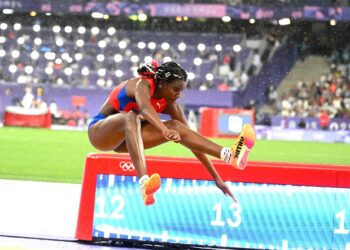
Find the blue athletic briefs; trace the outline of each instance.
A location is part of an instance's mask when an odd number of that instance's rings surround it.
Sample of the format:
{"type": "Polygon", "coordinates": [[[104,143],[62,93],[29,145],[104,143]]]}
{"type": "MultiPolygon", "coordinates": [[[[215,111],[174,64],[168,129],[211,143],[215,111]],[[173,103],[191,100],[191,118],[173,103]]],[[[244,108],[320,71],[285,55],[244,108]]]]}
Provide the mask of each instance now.
{"type": "Polygon", "coordinates": [[[94,116],[89,124],[88,128],[89,126],[89,128],[96,123],[101,120],[106,119],[104,118],[108,117],[100,113],[98,113],[98,114],[94,116]]]}

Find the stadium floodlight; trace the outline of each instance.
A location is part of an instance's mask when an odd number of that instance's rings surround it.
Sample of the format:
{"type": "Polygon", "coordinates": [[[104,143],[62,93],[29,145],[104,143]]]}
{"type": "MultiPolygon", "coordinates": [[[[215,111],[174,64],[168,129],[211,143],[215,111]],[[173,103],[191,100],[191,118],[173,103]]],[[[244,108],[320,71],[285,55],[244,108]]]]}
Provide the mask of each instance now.
{"type": "Polygon", "coordinates": [[[148,47],[150,50],[154,50],[156,47],[156,43],[154,42],[150,42],[148,43],[148,47]]]}
{"type": "Polygon", "coordinates": [[[139,13],[138,16],[138,20],[142,22],[143,22],[147,20],[147,15],[144,13],[139,13]]]}
{"type": "Polygon", "coordinates": [[[67,58],[66,62],[67,60],[67,64],[68,62],[69,64],[73,62],[73,58],[72,57],[68,57],[70,58],[67,58]]]}
{"type": "Polygon", "coordinates": [[[67,61],[70,56],[69,55],[67,52],[63,52],[65,53],[62,53],[61,57],[62,59],[67,61]]]}
{"type": "Polygon", "coordinates": [[[78,31],[79,34],[85,34],[86,30],[87,29],[83,26],[79,26],[77,31],[78,31]]]}
{"type": "Polygon", "coordinates": [[[85,76],[89,75],[90,71],[89,73],[89,68],[86,66],[85,66],[81,69],[81,73],[84,77],[85,76]]]}
{"type": "Polygon", "coordinates": [[[98,43],[98,46],[101,48],[105,48],[107,44],[106,41],[102,40],[101,39],[98,43]]]}
{"type": "Polygon", "coordinates": [[[98,60],[96,61],[103,62],[105,60],[105,56],[102,54],[98,54],[96,58],[98,60]]]}
{"type": "Polygon", "coordinates": [[[193,80],[195,78],[195,74],[192,72],[188,72],[188,78],[189,80],[193,80]]]}
{"type": "Polygon", "coordinates": [[[18,29],[19,31],[22,27],[20,23],[15,23],[13,26],[14,30],[18,31],[18,29]]]}
{"type": "Polygon", "coordinates": [[[163,61],[164,63],[169,62],[173,61],[172,60],[172,58],[168,56],[165,56],[163,59],[163,61]]]}
{"type": "Polygon", "coordinates": [[[138,44],[138,48],[140,49],[144,49],[146,46],[145,42],[140,41],[138,44]]]}
{"type": "Polygon", "coordinates": [[[35,17],[37,14],[37,12],[33,11],[31,11],[30,14],[31,17],[35,17]]]}
{"type": "Polygon", "coordinates": [[[54,60],[56,56],[57,55],[53,52],[45,52],[44,57],[48,60],[54,60]]]}
{"type": "Polygon", "coordinates": [[[104,14],[103,17],[103,19],[108,20],[109,19],[109,15],[108,14],[104,14]]]}
{"type": "Polygon", "coordinates": [[[54,71],[52,67],[48,66],[45,68],[45,72],[48,76],[49,75],[53,74],[54,71]]]}
{"type": "Polygon", "coordinates": [[[207,73],[206,76],[206,80],[211,81],[215,78],[214,77],[212,73],[207,73]]]}
{"type": "Polygon", "coordinates": [[[139,61],[139,57],[136,55],[132,55],[130,59],[132,61],[130,62],[137,63],[139,61]]]}
{"type": "Polygon", "coordinates": [[[55,60],[55,64],[62,64],[63,60],[60,58],[56,58],[55,60]]]}
{"type": "Polygon", "coordinates": [[[54,33],[59,33],[61,31],[61,27],[57,25],[54,25],[52,29],[54,33]]]}
{"type": "Polygon", "coordinates": [[[122,77],[123,75],[123,71],[121,70],[117,70],[116,69],[115,74],[117,77],[122,77]]]}
{"type": "Polygon", "coordinates": [[[169,43],[165,42],[164,41],[161,45],[161,48],[164,50],[168,50],[170,47],[169,43]]]}
{"type": "Polygon", "coordinates": [[[220,44],[216,44],[215,46],[215,50],[218,52],[222,51],[222,45],[220,44]]]}
{"type": "Polygon", "coordinates": [[[97,86],[104,87],[105,85],[105,80],[103,78],[99,78],[99,80],[98,78],[96,82],[97,86]]]}
{"type": "Polygon", "coordinates": [[[2,49],[0,51],[0,56],[1,58],[6,56],[6,51],[2,49]]]}
{"type": "Polygon", "coordinates": [[[283,26],[288,25],[292,24],[291,23],[291,22],[290,18],[283,18],[278,20],[279,25],[283,26]]]}
{"type": "Polygon", "coordinates": [[[38,59],[40,55],[38,51],[35,50],[31,52],[31,55],[30,55],[33,60],[37,60],[38,59]]]}
{"type": "Polygon", "coordinates": [[[20,54],[19,50],[14,50],[11,52],[11,56],[15,59],[17,59],[20,55],[20,54]]]}
{"type": "Polygon", "coordinates": [[[33,67],[30,65],[26,65],[28,66],[25,66],[24,70],[26,74],[32,74],[33,72],[33,67]]]}
{"type": "Polygon", "coordinates": [[[0,44],[2,44],[6,42],[6,38],[4,36],[0,36],[0,44]]]}
{"type": "Polygon", "coordinates": [[[145,63],[149,63],[148,64],[152,63],[153,58],[150,56],[146,56],[144,59],[145,63]]]}
{"type": "Polygon", "coordinates": [[[253,24],[257,21],[255,19],[251,18],[250,20],[249,18],[249,23],[252,24],[253,24]]]}
{"type": "Polygon", "coordinates": [[[78,61],[82,60],[83,56],[83,54],[81,53],[76,53],[74,57],[76,61],[78,61]]]}
{"type": "Polygon", "coordinates": [[[2,14],[9,15],[13,14],[14,10],[12,9],[3,9],[2,13],[3,12],[4,13],[2,14]]]}
{"type": "Polygon", "coordinates": [[[42,44],[42,39],[37,37],[37,38],[34,39],[34,44],[38,46],[42,44]]]}
{"type": "Polygon", "coordinates": [[[1,23],[0,26],[1,31],[2,30],[6,30],[8,28],[8,24],[6,23],[1,23]]]}
{"type": "Polygon", "coordinates": [[[10,64],[12,65],[9,65],[8,69],[11,73],[15,73],[17,70],[17,66],[14,64],[10,64]]]}
{"type": "Polygon", "coordinates": [[[53,14],[50,12],[48,12],[44,14],[47,16],[51,16],[53,14]]]}
{"type": "Polygon", "coordinates": [[[101,78],[102,77],[106,75],[106,69],[102,68],[98,69],[98,74],[101,78]]]}
{"type": "Polygon", "coordinates": [[[178,45],[178,49],[181,51],[187,50],[186,49],[186,44],[182,42],[178,45]]]}
{"type": "Polygon", "coordinates": [[[64,42],[63,38],[59,37],[57,38],[56,39],[56,45],[60,47],[63,46],[64,42]]]}
{"type": "Polygon", "coordinates": [[[26,84],[27,82],[27,77],[23,75],[19,75],[17,79],[17,83],[22,84],[26,84]]]}
{"type": "Polygon", "coordinates": [[[113,35],[116,33],[116,29],[113,27],[109,27],[107,30],[108,35],[112,36],[113,35]]]}
{"type": "Polygon", "coordinates": [[[133,75],[134,77],[138,77],[139,76],[137,71],[135,71],[137,70],[133,71],[133,75]]]}
{"type": "Polygon", "coordinates": [[[335,19],[331,19],[329,22],[329,23],[331,26],[335,26],[337,23],[335,19]]]}
{"type": "Polygon", "coordinates": [[[233,51],[238,53],[239,52],[241,51],[241,46],[239,44],[235,44],[234,46],[233,44],[233,51]]]}
{"type": "Polygon", "coordinates": [[[17,39],[17,43],[20,45],[23,45],[25,41],[24,37],[20,37],[17,39]]]}
{"type": "Polygon", "coordinates": [[[120,54],[116,54],[114,57],[114,61],[117,63],[121,62],[123,60],[123,56],[120,54]]]}
{"type": "Polygon", "coordinates": [[[202,59],[198,57],[194,58],[193,62],[196,66],[200,66],[202,63],[202,59]]]}
{"type": "Polygon", "coordinates": [[[203,43],[199,43],[197,46],[197,49],[200,51],[204,51],[206,47],[203,43]]]}
{"type": "Polygon", "coordinates": [[[119,42],[118,45],[120,49],[124,49],[128,46],[127,45],[126,41],[123,40],[119,42]]]}
{"type": "Polygon", "coordinates": [[[99,12],[92,12],[91,16],[94,18],[99,19],[100,19],[104,18],[104,14],[99,12]]]}
{"type": "Polygon", "coordinates": [[[72,75],[73,72],[72,68],[68,67],[67,67],[64,69],[64,73],[68,76],[72,75]]]}
{"type": "Polygon", "coordinates": [[[94,35],[95,35],[99,34],[100,30],[99,28],[95,26],[96,27],[92,27],[91,29],[91,33],[94,35]]]}
{"type": "Polygon", "coordinates": [[[66,33],[71,33],[72,31],[72,27],[70,26],[66,26],[65,25],[64,30],[66,33]]]}
{"type": "Polygon", "coordinates": [[[39,32],[41,30],[41,26],[39,24],[35,24],[34,26],[33,24],[33,31],[35,32],[39,32]]]}
{"type": "Polygon", "coordinates": [[[231,17],[229,16],[223,16],[222,19],[222,21],[227,23],[231,21],[231,17]]]}
{"type": "Polygon", "coordinates": [[[80,39],[79,38],[76,42],[77,47],[83,47],[84,45],[84,40],[80,39]]]}

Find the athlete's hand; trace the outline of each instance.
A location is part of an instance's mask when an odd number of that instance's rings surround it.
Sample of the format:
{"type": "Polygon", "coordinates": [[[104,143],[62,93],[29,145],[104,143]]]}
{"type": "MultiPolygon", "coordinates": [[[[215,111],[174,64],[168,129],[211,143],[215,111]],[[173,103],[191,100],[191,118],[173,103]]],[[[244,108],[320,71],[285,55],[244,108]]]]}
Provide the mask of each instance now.
{"type": "Polygon", "coordinates": [[[169,129],[164,131],[163,130],[163,135],[168,141],[179,142],[181,139],[179,132],[175,130],[169,129]]]}
{"type": "Polygon", "coordinates": [[[220,179],[219,179],[215,181],[216,185],[225,195],[230,197],[232,198],[234,202],[238,203],[238,202],[235,198],[232,193],[229,189],[227,185],[220,179]]]}

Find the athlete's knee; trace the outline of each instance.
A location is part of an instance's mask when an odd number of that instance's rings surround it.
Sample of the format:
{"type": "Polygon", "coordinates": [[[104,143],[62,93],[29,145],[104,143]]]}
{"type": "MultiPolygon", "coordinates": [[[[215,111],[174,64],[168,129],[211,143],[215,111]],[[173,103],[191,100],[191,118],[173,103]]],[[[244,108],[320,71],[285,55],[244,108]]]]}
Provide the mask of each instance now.
{"type": "Polygon", "coordinates": [[[166,121],[165,124],[169,129],[172,129],[178,131],[180,134],[186,132],[187,129],[186,128],[184,124],[177,120],[168,120],[170,121],[166,121]]]}

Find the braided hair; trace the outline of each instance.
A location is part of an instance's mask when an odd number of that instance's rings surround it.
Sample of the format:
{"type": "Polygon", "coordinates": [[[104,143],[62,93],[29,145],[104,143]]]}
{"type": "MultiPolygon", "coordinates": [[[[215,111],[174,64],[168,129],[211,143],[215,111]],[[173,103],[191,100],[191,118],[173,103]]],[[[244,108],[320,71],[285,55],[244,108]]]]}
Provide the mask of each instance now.
{"type": "Polygon", "coordinates": [[[146,63],[140,64],[140,65],[137,71],[140,76],[144,76],[150,78],[154,78],[157,84],[160,80],[164,80],[166,82],[170,82],[177,79],[185,81],[187,81],[187,74],[185,70],[178,64],[174,62],[167,62],[160,65],[157,61],[153,60],[150,64],[146,63]]]}

